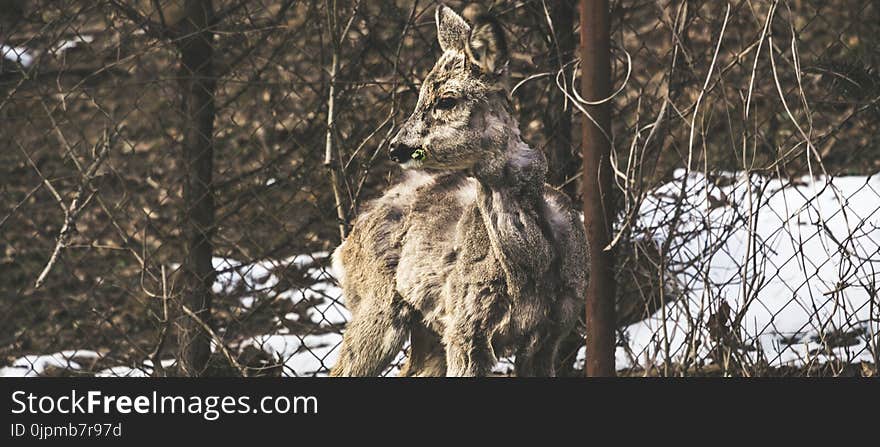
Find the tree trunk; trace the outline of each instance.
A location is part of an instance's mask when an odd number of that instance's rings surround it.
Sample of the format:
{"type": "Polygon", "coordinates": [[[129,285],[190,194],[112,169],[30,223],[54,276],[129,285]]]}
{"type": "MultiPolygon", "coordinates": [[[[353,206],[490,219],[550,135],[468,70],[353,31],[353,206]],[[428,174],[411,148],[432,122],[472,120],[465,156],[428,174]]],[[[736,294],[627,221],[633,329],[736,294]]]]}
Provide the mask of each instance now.
{"type": "MultiPolygon", "coordinates": [[[[211,313],[211,287],[215,276],[212,261],[212,235],[215,228],[214,203],[212,179],[213,169],[213,128],[215,115],[212,34],[207,27],[211,20],[213,10],[211,0],[186,0],[186,17],[181,24],[181,38],[176,42],[181,56],[181,95],[183,126],[182,165],[184,177],[183,191],[184,199],[180,226],[185,239],[185,257],[182,267],[182,304],[203,322],[210,325],[211,313]]],[[[204,376],[210,353],[211,337],[200,322],[181,311],[178,360],[183,374],[189,376],[204,376]]]]}

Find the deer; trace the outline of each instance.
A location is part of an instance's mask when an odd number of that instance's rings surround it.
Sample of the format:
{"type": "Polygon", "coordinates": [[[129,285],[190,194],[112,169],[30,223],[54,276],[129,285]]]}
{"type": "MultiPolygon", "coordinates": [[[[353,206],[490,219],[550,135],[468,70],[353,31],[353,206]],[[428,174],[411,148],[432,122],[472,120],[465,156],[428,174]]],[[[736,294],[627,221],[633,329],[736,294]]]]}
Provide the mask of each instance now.
{"type": "Polygon", "coordinates": [[[411,354],[402,376],[488,376],[500,356],[514,355],[515,376],[555,376],[558,345],[573,329],[583,308],[581,301],[587,285],[588,248],[583,224],[566,195],[545,184],[547,164],[544,154],[525,143],[521,137],[507,80],[509,54],[503,28],[496,18],[484,14],[475,18],[472,25],[450,8],[440,4],[435,13],[437,36],[442,54],[421,85],[415,109],[390,142],[390,158],[403,169],[403,179],[365,207],[353,223],[350,233],[332,254],[332,263],[352,317],[344,332],[338,361],[331,371],[332,376],[377,376],[388,367],[411,336],[411,354]]]}

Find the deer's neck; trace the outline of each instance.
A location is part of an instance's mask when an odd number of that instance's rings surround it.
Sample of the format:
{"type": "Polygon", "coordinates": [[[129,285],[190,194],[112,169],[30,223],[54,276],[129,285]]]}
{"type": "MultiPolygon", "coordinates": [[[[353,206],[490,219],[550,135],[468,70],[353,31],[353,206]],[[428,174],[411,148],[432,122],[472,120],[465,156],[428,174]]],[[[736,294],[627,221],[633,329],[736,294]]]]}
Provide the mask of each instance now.
{"type": "Polygon", "coordinates": [[[546,160],[541,152],[531,149],[516,136],[511,142],[504,156],[477,169],[473,176],[478,180],[477,195],[477,204],[488,235],[493,253],[506,273],[509,293],[516,297],[536,274],[540,274],[549,264],[551,253],[546,225],[543,221],[543,191],[546,172],[546,160]]]}

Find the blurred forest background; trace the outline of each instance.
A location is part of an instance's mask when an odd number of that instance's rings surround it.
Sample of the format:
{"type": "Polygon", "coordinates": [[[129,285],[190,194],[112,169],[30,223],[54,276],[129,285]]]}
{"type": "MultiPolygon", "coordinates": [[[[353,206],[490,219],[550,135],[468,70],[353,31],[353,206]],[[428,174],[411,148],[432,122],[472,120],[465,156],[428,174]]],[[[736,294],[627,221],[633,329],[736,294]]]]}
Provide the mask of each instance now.
{"type": "MultiPolygon", "coordinates": [[[[387,159],[388,142],[414,105],[421,80],[438,55],[434,24],[434,0],[297,0],[0,0],[0,365],[26,374],[271,375],[324,374],[333,361],[334,340],[312,345],[308,339],[342,332],[346,316],[325,257],[340,241],[361,205],[393,182],[399,172],[387,159]],[[300,370],[288,360],[309,353],[313,367],[300,370]],[[278,348],[276,336],[286,337],[287,349],[278,348]]],[[[721,188],[739,173],[796,183],[808,178],[869,175],[880,171],[880,147],[875,140],[880,122],[880,5],[868,0],[711,1],[707,0],[612,0],[614,193],[621,212],[616,247],[622,289],[618,310],[621,328],[650,316],[692,289],[687,280],[666,277],[676,249],[669,232],[638,223],[644,201],[656,188],[694,172],[721,188]]],[[[546,153],[552,169],[549,180],[579,203],[580,135],[583,102],[574,89],[579,84],[577,4],[572,0],[480,1],[480,6],[502,20],[510,41],[512,95],[525,140],[546,153]]],[[[821,327],[817,351],[827,359],[788,365],[736,353],[756,351],[738,333],[743,318],[716,300],[706,311],[709,351],[677,357],[666,342],[659,361],[630,363],[622,373],[766,375],[793,374],[870,375],[877,372],[876,288],[868,289],[870,311],[847,329],[821,327]],[[853,337],[865,341],[861,361],[841,358],[834,349],[854,345],[853,337]]],[[[877,226],[880,193],[872,194],[877,204],[861,223],[877,226]]],[[[833,280],[839,292],[856,283],[844,272],[833,280]]],[[[467,1],[447,1],[457,11],[475,11],[467,1]]],[[[880,257],[875,251],[859,258],[870,267],[880,257]]],[[[758,296],[761,282],[742,281],[758,296]]],[[[749,215],[727,226],[749,226],[749,215]]]]}

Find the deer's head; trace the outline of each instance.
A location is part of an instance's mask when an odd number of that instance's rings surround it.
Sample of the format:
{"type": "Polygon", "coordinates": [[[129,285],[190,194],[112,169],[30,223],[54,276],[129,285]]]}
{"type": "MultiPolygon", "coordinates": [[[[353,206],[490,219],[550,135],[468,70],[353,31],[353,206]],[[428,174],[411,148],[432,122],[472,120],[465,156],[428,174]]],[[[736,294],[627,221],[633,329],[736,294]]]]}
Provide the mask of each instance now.
{"type": "Polygon", "coordinates": [[[406,168],[451,171],[472,171],[486,165],[496,164],[503,159],[511,138],[519,135],[516,121],[512,118],[508,89],[505,81],[508,58],[507,46],[503,30],[495,19],[485,15],[478,17],[472,27],[450,8],[440,5],[436,12],[436,19],[438,39],[443,53],[422,84],[417,104],[413,113],[402,125],[391,145],[391,158],[406,168]]]}

